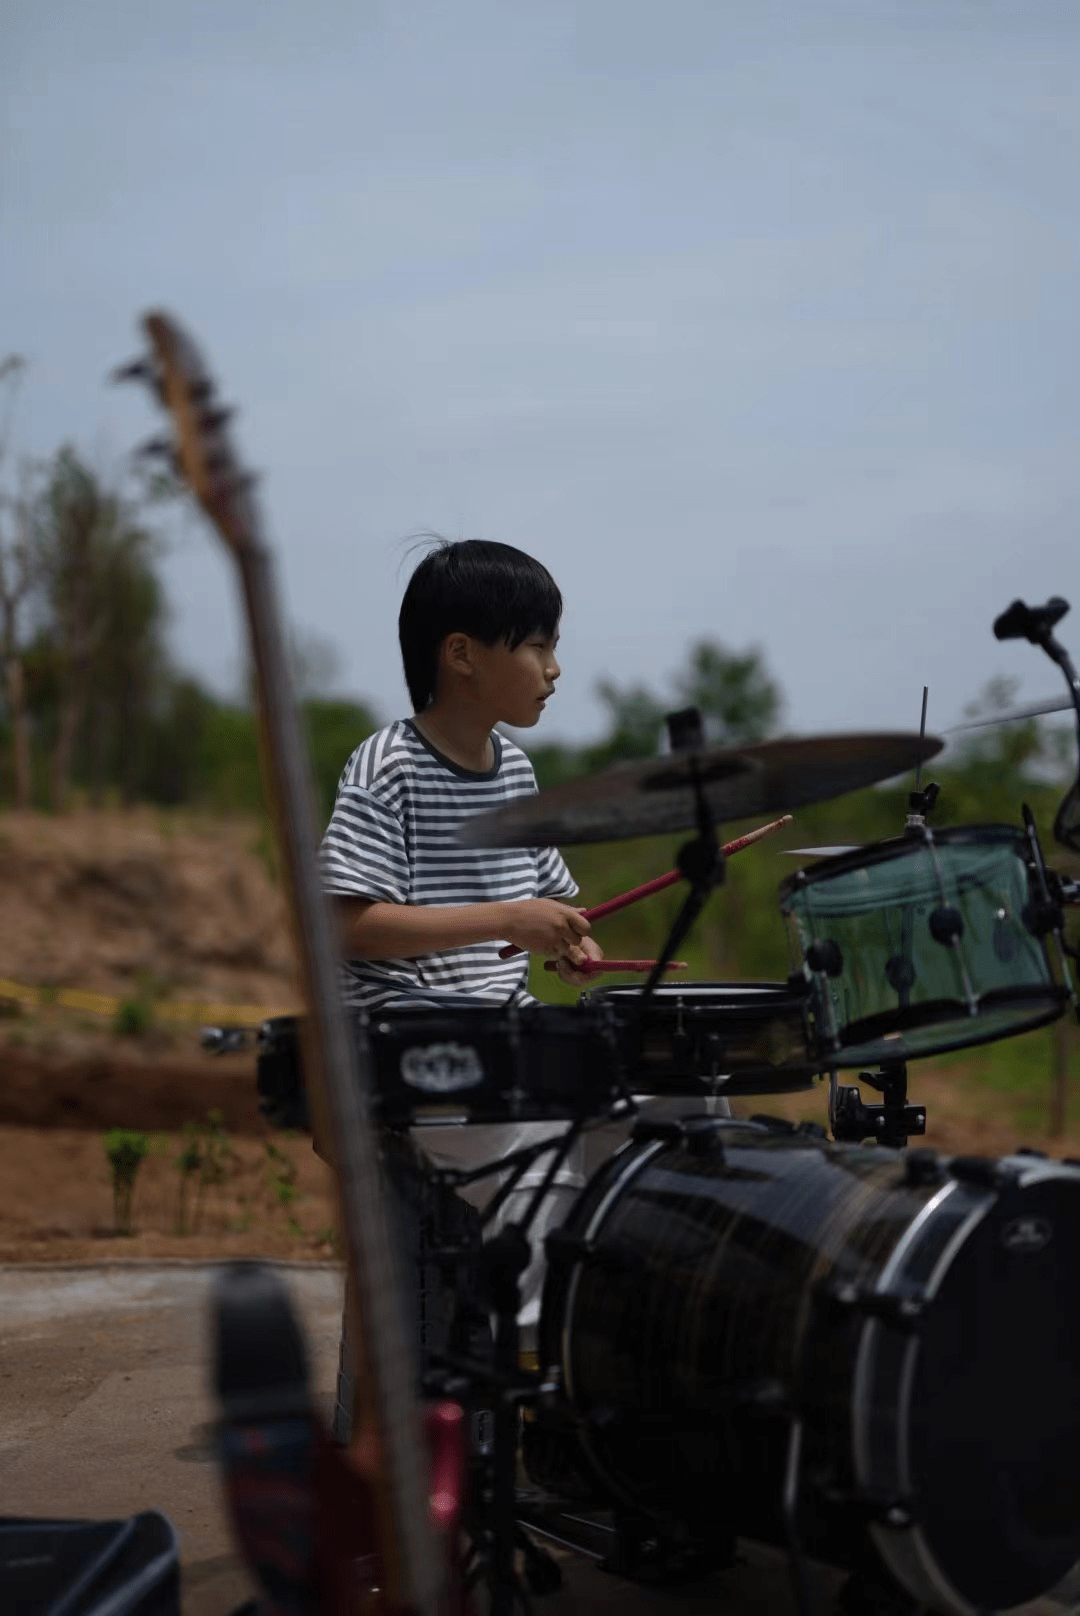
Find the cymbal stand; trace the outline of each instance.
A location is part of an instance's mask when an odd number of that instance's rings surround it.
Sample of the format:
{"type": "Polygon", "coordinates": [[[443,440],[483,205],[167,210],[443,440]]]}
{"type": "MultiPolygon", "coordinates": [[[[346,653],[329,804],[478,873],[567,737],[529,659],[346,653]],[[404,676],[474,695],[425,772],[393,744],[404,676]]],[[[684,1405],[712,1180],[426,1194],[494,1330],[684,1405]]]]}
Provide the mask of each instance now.
{"type": "Polygon", "coordinates": [[[716,824],[707,797],[696,754],[705,742],[700,713],[695,708],[668,715],[667,722],[673,750],[689,752],[688,765],[694,798],[697,835],[679,850],[676,862],[689,890],[650,974],[641,990],[640,1003],[643,1009],[652,997],[676,951],[701,913],[714,888],[723,882],[725,862],[716,824]]]}
{"type": "Polygon", "coordinates": [[[479,1251],[481,1284],[495,1321],[494,1359],[492,1367],[457,1362],[446,1366],[474,1381],[488,1381],[494,1400],[494,1432],[490,1458],[480,1482],[479,1517],[490,1590],[489,1616],[512,1616],[515,1601],[524,1599],[513,1561],[519,1535],[516,1506],[516,1474],[518,1443],[518,1412],[520,1404],[541,1389],[539,1376],[523,1372],[519,1363],[519,1314],[521,1303],[521,1277],[532,1260],[528,1234],[559,1170],[588,1120],[584,1114],[574,1119],[562,1134],[470,1171],[442,1170],[438,1176],[442,1183],[459,1187],[514,1167],[484,1211],[480,1226],[489,1225],[534,1162],[547,1153],[551,1158],[540,1183],[536,1185],[522,1216],[485,1241],[479,1251]]]}

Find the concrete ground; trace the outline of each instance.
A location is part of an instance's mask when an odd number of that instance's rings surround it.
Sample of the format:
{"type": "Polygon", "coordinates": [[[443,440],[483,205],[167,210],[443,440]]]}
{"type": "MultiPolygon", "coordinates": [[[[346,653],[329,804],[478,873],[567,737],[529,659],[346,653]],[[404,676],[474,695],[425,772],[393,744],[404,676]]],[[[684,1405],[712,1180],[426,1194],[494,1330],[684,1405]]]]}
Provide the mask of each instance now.
{"type": "MultiPolygon", "coordinates": [[[[206,1299],[213,1263],[139,1263],[92,1266],[0,1266],[0,1515],[113,1518],[156,1507],[169,1518],[181,1537],[184,1616],[228,1616],[255,1590],[233,1550],[208,1437],[214,1412],[206,1385],[206,1299]]],[[[563,1592],[536,1603],[537,1616],[585,1616],[585,1612],[697,1616],[723,1609],[732,1616],[756,1616],[793,1610],[783,1555],[760,1545],[742,1545],[743,1563],[701,1585],[661,1591],[643,1590],[604,1573],[582,1555],[555,1550],[567,1582],[563,1592]]],[[[330,1404],[336,1371],[342,1280],[335,1266],[279,1265],[307,1329],[316,1391],[330,1404]]],[[[841,1577],[824,1567],[809,1568],[814,1616],[830,1611],[841,1577]]],[[[1070,1599],[1026,1607],[1049,1616],[1080,1610],[1070,1599]]]]}

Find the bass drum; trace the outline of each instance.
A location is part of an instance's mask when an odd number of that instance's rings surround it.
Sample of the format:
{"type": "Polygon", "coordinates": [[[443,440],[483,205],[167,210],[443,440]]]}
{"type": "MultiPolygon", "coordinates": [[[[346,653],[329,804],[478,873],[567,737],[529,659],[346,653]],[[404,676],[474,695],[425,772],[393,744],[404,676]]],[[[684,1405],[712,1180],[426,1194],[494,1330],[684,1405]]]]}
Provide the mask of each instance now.
{"type": "Polygon", "coordinates": [[[797,1500],[798,1532],[806,1551],[844,1566],[879,1557],[900,1585],[931,1610],[963,1616],[1011,1607],[1052,1590],[1080,1559],[1080,1170],[1030,1154],[994,1161],[830,1143],[814,1126],[697,1118],[636,1138],[591,1179],[564,1228],[551,1238],[540,1347],[564,1389],[563,1422],[571,1424],[587,1464],[609,1501],[707,1542],[723,1525],[747,1536],[784,1540],[783,1492],[794,1420],[802,1431],[797,1500]]]}

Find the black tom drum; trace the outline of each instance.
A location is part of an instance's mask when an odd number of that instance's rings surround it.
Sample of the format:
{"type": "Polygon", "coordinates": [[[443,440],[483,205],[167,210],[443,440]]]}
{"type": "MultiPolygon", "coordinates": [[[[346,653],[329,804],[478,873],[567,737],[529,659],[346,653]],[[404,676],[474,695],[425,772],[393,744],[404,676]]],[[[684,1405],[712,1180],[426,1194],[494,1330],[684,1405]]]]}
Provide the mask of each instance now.
{"type": "Polygon", "coordinates": [[[797,1493],[800,1534],[808,1552],[843,1565],[875,1552],[901,1587],[932,1610],[962,1616],[1016,1605],[1051,1591],[1080,1559],[1080,1169],[1034,1157],[938,1160],[932,1152],[840,1145],[787,1126],[700,1118],[629,1144],[590,1180],[565,1227],[549,1240],[550,1264],[543,1305],[540,1349],[563,1383],[565,1408],[588,1466],[610,1500],[708,1539],[720,1522],[745,1535],[783,1540],[781,1500],[793,1418],[802,1422],[802,1454],[797,1493]]]}

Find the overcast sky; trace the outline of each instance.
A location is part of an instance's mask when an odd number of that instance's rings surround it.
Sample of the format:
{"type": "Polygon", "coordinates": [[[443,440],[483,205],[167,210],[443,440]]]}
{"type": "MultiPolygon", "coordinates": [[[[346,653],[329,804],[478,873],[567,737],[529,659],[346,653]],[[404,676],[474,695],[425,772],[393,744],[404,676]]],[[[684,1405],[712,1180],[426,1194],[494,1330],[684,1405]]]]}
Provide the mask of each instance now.
{"type": "MultiPolygon", "coordinates": [[[[407,709],[395,639],[408,536],[424,529],[516,543],[546,561],[565,591],[564,677],[537,739],[598,734],[597,678],[662,685],[697,637],[764,648],[795,730],[913,726],[928,682],[931,727],[949,724],[992,675],[1018,675],[1023,698],[1060,693],[1053,669],[1028,645],[995,643],[990,621],[1014,597],[1076,596],[1080,489],[1080,7],[1072,0],[501,0],[187,0],[12,0],[0,13],[0,348],[31,360],[18,408],[16,446],[45,454],[69,438],[108,464],[160,426],[145,396],[104,387],[107,370],[136,350],[139,311],[165,305],[193,331],[240,416],[236,441],[263,478],[263,506],[292,621],[338,646],[344,689],[368,697],[386,718],[407,709]]],[[[218,688],[236,687],[240,625],[230,572],[213,535],[193,520],[177,533],[168,566],[177,653],[218,688]]],[[[1062,634],[1080,651],[1080,599],[1062,634]]]]}

